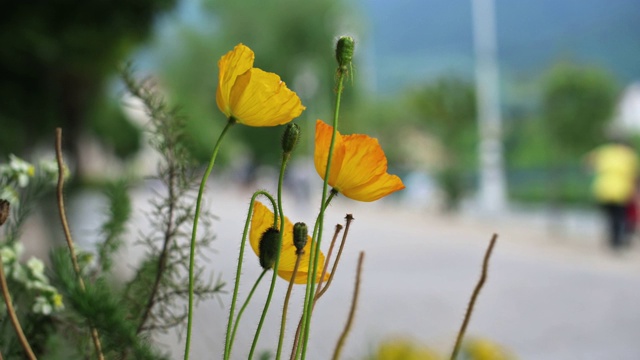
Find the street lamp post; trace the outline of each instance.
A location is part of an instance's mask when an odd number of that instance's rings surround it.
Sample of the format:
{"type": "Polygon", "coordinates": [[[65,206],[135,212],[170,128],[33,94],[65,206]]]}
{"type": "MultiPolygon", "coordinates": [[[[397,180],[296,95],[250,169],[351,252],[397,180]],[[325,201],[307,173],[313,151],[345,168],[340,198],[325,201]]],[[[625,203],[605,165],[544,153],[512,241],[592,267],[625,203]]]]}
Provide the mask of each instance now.
{"type": "Polygon", "coordinates": [[[506,206],[506,197],[503,159],[501,119],[499,92],[499,80],[497,60],[497,45],[495,23],[495,13],[494,0],[472,0],[474,33],[476,89],[478,109],[480,178],[479,189],[479,200],[482,210],[495,213],[504,210],[506,206]]]}

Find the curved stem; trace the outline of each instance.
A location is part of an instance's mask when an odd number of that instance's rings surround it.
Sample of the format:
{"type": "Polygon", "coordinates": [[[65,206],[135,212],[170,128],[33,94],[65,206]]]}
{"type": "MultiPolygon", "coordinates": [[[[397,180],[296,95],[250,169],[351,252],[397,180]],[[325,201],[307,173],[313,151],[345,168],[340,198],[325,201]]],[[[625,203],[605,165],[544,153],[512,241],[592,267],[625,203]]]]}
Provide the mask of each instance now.
{"type": "Polygon", "coordinates": [[[290,281],[288,287],[285,298],[283,306],[283,310],[281,320],[281,325],[276,356],[276,360],[279,360],[281,356],[283,341],[285,332],[288,307],[289,302],[292,291],[293,286],[298,270],[303,251],[302,248],[300,252],[296,252],[296,260],[290,281]]]}
{"type": "Polygon", "coordinates": [[[197,232],[197,228],[202,199],[207,180],[211,172],[224,136],[235,122],[234,118],[230,118],[221,133],[214,147],[213,153],[200,185],[196,203],[192,233],[190,245],[189,270],[189,294],[188,307],[187,330],[184,356],[184,360],[188,360],[189,356],[192,329],[193,309],[194,277],[195,255],[195,249],[197,232]]]}
{"type": "Polygon", "coordinates": [[[282,204],[282,190],[286,165],[290,157],[289,153],[283,153],[279,177],[278,185],[277,198],[279,219],[280,223],[279,228],[279,237],[277,253],[273,269],[274,270],[269,291],[261,317],[254,338],[249,355],[249,359],[252,359],[266,315],[268,311],[275,287],[275,283],[278,275],[278,270],[281,254],[282,242],[285,224],[285,219],[282,204]]]}
{"type": "Polygon", "coordinates": [[[459,351],[469,322],[477,299],[487,277],[489,261],[495,244],[497,240],[498,235],[494,233],[492,237],[489,245],[485,253],[483,261],[481,276],[474,289],[462,324],[457,336],[450,360],[456,360],[459,351]]]}
{"type": "Polygon", "coordinates": [[[257,287],[263,278],[266,273],[268,269],[264,269],[256,281],[249,294],[238,313],[237,317],[234,323],[228,347],[228,354],[225,354],[225,358],[229,357],[231,353],[233,343],[238,326],[240,320],[243,313],[250,301],[257,287]]]}
{"type": "MultiPolygon", "coordinates": [[[[252,196],[244,228],[242,237],[235,282],[227,327],[227,330],[225,340],[224,360],[228,360],[230,356],[231,348],[233,341],[233,336],[231,335],[231,331],[238,292],[243,260],[244,250],[250,222],[253,211],[255,200],[259,195],[263,195],[269,199],[272,204],[275,215],[276,209],[276,203],[272,196],[267,191],[257,191],[252,196]]],[[[274,215],[274,228],[277,224],[277,217],[274,215]]]]}
{"type": "MultiPolygon", "coordinates": [[[[79,286],[83,293],[86,291],[85,285],[77,259],[74,246],[73,238],[72,238],[65,211],[63,190],[64,182],[64,166],[62,154],[62,128],[56,128],[56,137],[55,146],[56,158],[58,166],[57,198],[58,208],[62,225],[70,255],[74,271],[77,277],[79,286]]],[[[104,360],[104,356],[102,352],[102,347],[98,332],[95,326],[90,323],[89,326],[92,339],[99,360],[104,360]]]]}
{"type": "MultiPolygon", "coordinates": [[[[337,271],[337,267],[339,263],[346,241],[350,227],[351,223],[354,219],[352,214],[347,214],[346,219],[346,225],[338,252],[335,261],[334,261],[331,273],[327,282],[316,294],[314,301],[314,305],[318,300],[328,289],[331,284],[333,278],[337,271]]],[[[322,277],[324,278],[324,274],[322,277]]]]}
{"type": "Polygon", "coordinates": [[[4,298],[8,315],[11,323],[15,331],[21,345],[26,354],[24,355],[30,360],[35,360],[36,357],[32,350],[19,322],[18,318],[13,307],[12,301],[6,280],[1,259],[0,257],[0,286],[3,298],[4,298]]]}

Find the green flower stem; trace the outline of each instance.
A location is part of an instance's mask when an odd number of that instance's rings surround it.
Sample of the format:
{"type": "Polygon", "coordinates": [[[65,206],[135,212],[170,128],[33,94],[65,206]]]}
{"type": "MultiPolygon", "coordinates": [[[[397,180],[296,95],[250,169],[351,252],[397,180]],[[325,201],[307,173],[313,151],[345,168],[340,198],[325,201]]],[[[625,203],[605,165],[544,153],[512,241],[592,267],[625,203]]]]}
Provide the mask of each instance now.
{"type": "Polygon", "coordinates": [[[310,329],[311,317],[314,295],[315,282],[317,271],[317,266],[319,259],[319,253],[322,237],[322,231],[324,219],[324,213],[326,208],[325,204],[327,196],[331,165],[337,132],[341,99],[343,88],[344,79],[346,75],[344,71],[338,71],[337,90],[335,108],[333,122],[333,132],[330,144],[324,180],[320,212],[318,217],[318,221],[314,227],[314,234],[312,241],[309,271],[307,281],[307,291],[305,295],[305,302],[303,312],[304,319],[303,324],[303,338],[301,342],[302,348],[302,360],[306,359],[306,352],[310,329]]]}
{"type": "MultiPolygon", "coordinates": [[[[302,342],[300,342],[301,332],[304,328],[305,312],[303,308],[303,313],[300,320],[296,334],[294,338],[294,343],[292,349],[291,360],[297,359],[301,349],[302,342]]],[[[314,253],[314,240],[313,240],[318,232],[320,214],[319,214],[314,227],[314,237],[312,237],[312,242],[310,248],[310,262],[312,261],[312,257],[314,253]]],[[[329,196],[324,204],[323,209],[327,208],[332,200],[338,193],[334,188],[330,193],[329,196]]],[[[306,288],[307,292],[305,295],[305,302],[304,304],[306,308],[306,296],[309,296],[309,289],[310,291],[309,282],[310,278],[307,276],[307,286],[306,288]]],[[[313,304],[311,308],[313,310],[313,304]]]]}
{"type": "Polygon", "coordinates": [[[193,311],[194,276],[195,256],[195,251],[197,228],[203,194],[206,183],[214,165],[222,140],[228,131],[235,122],[235,120],[231,117],[222,131],[214,147],[213,153],[200,185],[197,199],[190,245],[189,280],[189,296],[188,307],[187,330],[184,356],[184,360],[188,360],[189,356],[191,338],[193,311]]]}
{"type": "MultiPolygon", "coordinates": [[[[253,211],[255,200],[259,195],[263,195],[269,199],[273,207],[274,214],[276,214],[276,203],[272,196],[267,192],[262,190],[254,193],[251,200],[241,242],[240,252],[232,300],[227,327],[227,330],[225,340],[225,346],[224,359],[228,360],[230,356],[234,336],[231,335],[231,331],[238,292],[242,268],[244,249],[245,245],[251,218],[253,211]]],[[[274,227],[277,226],[277,216],[274,215],[274,227]]],[[[234,328],[234,335],[235,333],[235,326],[234,328]]],[[[236,324],[237,326],[237,319],[236,324]]]]}
{"type": "Polygon", "coordinates": [[[283,153],[278,184],[277,196],[279,219],[280,223],[279,230],[279,237],[277,254],[273,268],[274,270],[270,288],[258,326],[254,338],[248,359],[253,359],[253,355],[255,351],[261,330],[268,311],[275,287],[276,279],[277,281],[278,270],[281,253],[283,234],[284,234],[285,220],[282,204],[282,190],[284,178],[284,175],[287,163],[290,157],[290,153],[283,153]]]}
{"type": "MultiPolygon", "coordinates": [[[[228,359],[230,355],[233,343],[238,326],[240,320],[243,313],[250,301],[256,289],[266,273],[268,269],[264,269],[254,284],[247,298],[239,311],[236,319],[234,323],[233,329],[228,346],[228,352],[225,353],[225,359],[228,359]]],[[[227,351],[227,349],[224,350],[227,351]]]]}
{"type": "Polygon", "coordinates": [[[290,281],[288,287],[285,298],[283,306],[283,310],[281,320],[281,325],[276,356],[276,360],[279,360],[281,356],[284,336],[285,334],[286,322],[288,307],[293,286],[299,267],[302,255],[305,252],[301,249],[302,250],[296,253],[296,260],[290,281]]]}

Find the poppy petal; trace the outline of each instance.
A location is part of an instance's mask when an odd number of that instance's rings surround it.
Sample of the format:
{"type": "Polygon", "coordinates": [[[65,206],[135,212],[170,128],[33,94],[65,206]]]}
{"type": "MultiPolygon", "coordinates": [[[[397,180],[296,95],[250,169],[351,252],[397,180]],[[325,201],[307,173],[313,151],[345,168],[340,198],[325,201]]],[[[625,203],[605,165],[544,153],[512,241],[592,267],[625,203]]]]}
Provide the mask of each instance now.
{"type": "Polygon", "coordinates": [[[231,91],[236,81],[237,77],[251,69],[253,66],[255,55],[251,49],[242,44],[238,44],[233,50],[222,56],[218,63],[219,71],[219,80],[216,95],[216,101],[219,108],[227,117],[231,116],[231,108],[229,99],[231,91]]]}
{"type": "MultiPolygon", "coordinates": [[[[317,172],[323,180],[325,177],[325,172],[331,139],[333,132],[333,127],[324,123],[323,121],[317,119],[316,126],[315,141],[314,160],[314,164],[317,172]]],[[[337,131],[332,160],[329,180],[328,182],[332,187],[336,187],[336,183],[341,170],[342,165],[345,154],[345,148],[343,142],[343,136],[337,131]]]]}
{"type": "MultiPolygon", "coordinates": [[[[259,244],[263,233],[269,228],[273,226],[274,215],[267,207],[256,200],[251,221],[251,228],[249,233],[250,243],[255,254],[259,256],[259,244]]],[[[286,281],[290,281],[296,261],[296,250],[293,244],[293,224],[285,216],[285,229],[278,268],[278,275],[286,281]]],[[[308,268],[311,242],[311,237],[309,237],[300,261],[299,268],[294,283],[298,284],[305,283],[309,267],[308,268]]],[[[319,255],[317,278],[319,281],[325,261],[325,257],[322,251],[319,255]]],[[[325,280],[329,277],[327,273],[325,280]]]]}
{"type": "Polygon", "coordinates": [[[276,74],[267,72],[257,68],[253,68],[238,76],[230,93],[229,101],[232,114],[238,122],[250,126],[260,127],[281,125],[289,122],[300,115],[305,108],[296,93],[287,88],[286,84],[276,74]]]}

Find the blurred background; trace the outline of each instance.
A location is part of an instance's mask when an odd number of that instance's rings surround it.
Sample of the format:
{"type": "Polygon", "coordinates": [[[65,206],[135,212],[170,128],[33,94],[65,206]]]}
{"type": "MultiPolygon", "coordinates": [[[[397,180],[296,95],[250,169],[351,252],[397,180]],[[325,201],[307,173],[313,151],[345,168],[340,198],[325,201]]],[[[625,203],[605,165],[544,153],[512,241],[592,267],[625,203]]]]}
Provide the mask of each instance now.
{"type": "MultiPolygon", "coordinates": [[[[334,44],[338,35],[349,34],[357,40],[352,80],[344,93],[340,129],[344,133],[365,133],[378,138],[389,159],[389,172],[400,175],[407,188],[374,207],[378,212],[417,210],[425,220],[412,224],[423,231],[422,225],[438,223],[442,228],[463,225],[473,230],[485,225],[495,230],[473,235],[488,239],[491,231],[504,231],[529,240],[515,241],[523,254],[544,244],[539,256],[545,260],[550,246],[560,252],[589,251],[587,258],[621,273],[621,288],[640,280],[628,273],[640,257],[612,257],[602,249],[606,227],[591,194],[591,173],[584,160],[585,153],[613,137],[622,136],[637,152],[640,148],[640,4],[635,0],[546,0],[526,1],[488,0],[328,0],[306,1],[280,0],[158,0],[82,2],[67,0],[7,3],[0,19],[0,159],[13,153],[29,160],[52,150],[54,127],[64,128],[66,153],[80,188],[123,176],[144,179],[156,170],[145,141],[145,117],[127,99],[117,69],[130,62],[139,78],[149,77],[172,105],[178,106],[187,120],[188,150],[204,165],[225,122],[215,103],[218,58],[242,41],[256,52],[255,66],[276,73],[299,95],[307,109],[297,121],[305,136],[289,172],[291,195],[308,202],[320,184],[311,161],[315,118],[331,121],[335,75],[334,44]]],[[[232,186],[240,192],[268,186],[279,157],[280,128],[266,129],[235,127],[216,164],[222,186],[232,186]]],[[[598,358],[575,352],[543,357],[520,342],[508,344],[525,358],[598,358]]],[[[627,330],[640,328],[638,310],[620,316],[627,330]]],[[[614,358],[640,358],[640,347],[636,346],[614,358]]],[[[589,274],[594,264],[577,260],[589,274]]],[[[542,259],[530,266],[547,267],[542,259]]],[[[627,301],[635,306],[640,297],[627,301]]],[[[467,265],[475,270],[479,262],[467,265]]],[[[546,271],[532,271],[534,277],[546,271]]]]}
{"type": "MultiPolygon", "coordinates": [[[[345,95],[343,133],[365,132],[380,138],[385,147],[392,169],[410,185],[404,196],[424,207],[434,206],[437,197],[445,208],[453,209],[466,199],[488,200],[477,195],[485,190],[483,172],[489,166],[500,188],[492,196],[501,209],[504,202],[586,205],[590,202],[588,177],[580,157],[613,132],[623,132],[636,142],[638,127],[638,64],[640,35],[635,26],[640,10],[635,1],[534,1],[515,4],[505,1],[404,1],[391,3],[372,1],[316,1],[305,4],[281,1],[267,5],[257,2],[151,0],[128,4],[78,4],[72,0],[10,6],[3,15],[1,67],[0,154],[28,154],[49,144],[53,127],[65,128],[67,146],[82,178],[113,173],[98,162],[82,158],[98,154],[123,171],[141,153],[143,124],[123,104],[117,68],[130,61],[140,77],[152,76],[172,104],[179,105],[188,121],[189,148],[200,161],[208,159],[213,141],[224,122],[213,101],[217,78],[217,59],[240,41],[247,44],[257,53],[256,66],[276,72],[301,96],[308,109],[299,121],[311,140],[313,118],[330,119],[334,77],[333,44],[337,35],[345,33],[357,38],[354,78],[345,95]],[[479,150],[486,139],[498,145],[495,156],[479,150]],[[430,195],[438,189],[440,197],[430,195]]],[[[271,163],[278,157],[273,143],[280,129],[239,129],[233,133],[233,151],[223,152],[223,165],[271,163]],[[234,164],[227,160],[234,153],[234,164]]],[[[313,149],[307,140],[304,150],[307,154],[313,149]]]]}

